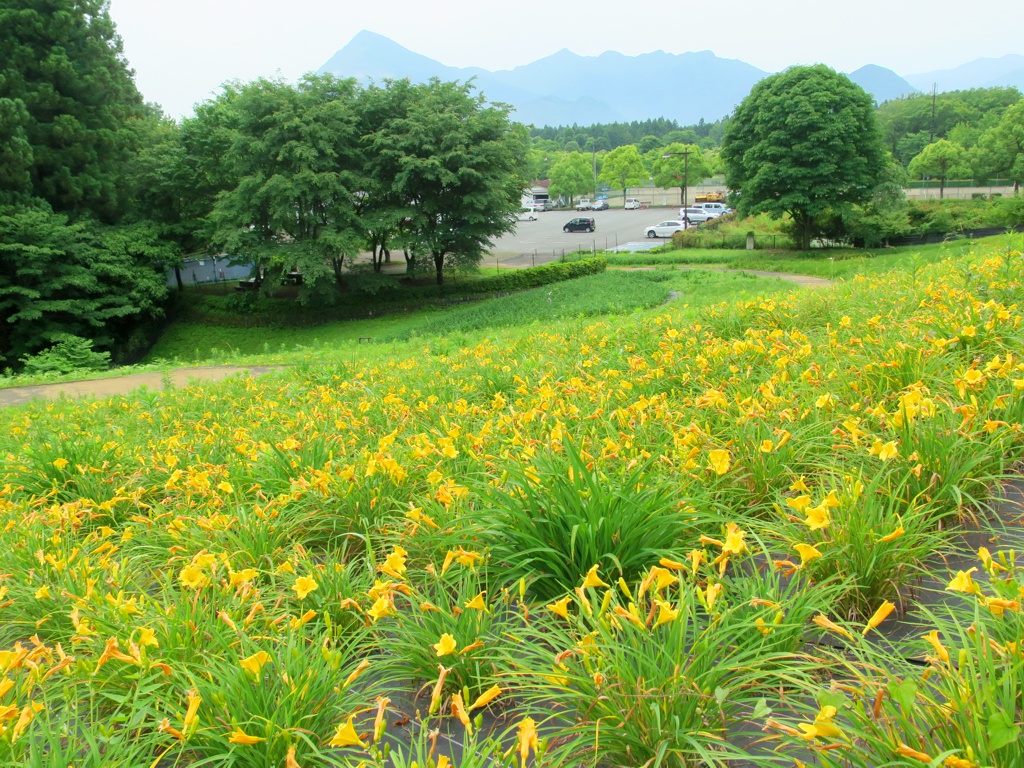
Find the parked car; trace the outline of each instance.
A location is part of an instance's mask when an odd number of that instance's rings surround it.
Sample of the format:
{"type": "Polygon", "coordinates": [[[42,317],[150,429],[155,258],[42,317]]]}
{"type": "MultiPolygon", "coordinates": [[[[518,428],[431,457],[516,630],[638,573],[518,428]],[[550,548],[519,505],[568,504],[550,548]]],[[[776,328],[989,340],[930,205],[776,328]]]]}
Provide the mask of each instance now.
{"type": "Polygon", "coordinates": [[[577,201],[576,208],[577,211],[593,210],[593,202],[588,198],[581,198],[577,201]]]}
{"type": "Polygon", "coordinates": [[[704,203],[698,203],[693,207],[698,207],[713,214],[717,217],[734,211],[721,202],[706,202],[704,203]]]}
{"type": "Polygon", "coordinates": [[[625,198],[624,209],[627,210],[637,210],[641,208],[641,201],[636,198],[625,198]]]}
{"type": "Polygon", "coordinates": [[[661,222],[655,225],[647,227],[645,231],[648,238],[656,238],[654,237],[664,238],[671,237],[674,233],[685,229],[685,224],[683,221],[671,220],[661,222]]]}
{"type": "Polygon", "coordinates": [[[571,219],[563,228],[563,232],[594,232],[596,227],[594,218],[584,217],[571,219]]]}
{"type": "Polygon", "coordinates": [[[696,207],[687,207],[679,209],[679,218],[687,220],[692,224],[701,224],[717,216],[702,208],[696,207]]]}
{"type": "Polygon", "coordinates": [[[538,217],[535,209],[529,208],[524,208],[519,211],[517,218],[518,221],[536,221],[538,217]]]}
{"type": "Polygon", "coordinates": [[[592,206],[592,210],[596,211],[601,210],[605,210],[609,209],[609,202],[605,199],[601,199],[595,201],[592,206]]]}

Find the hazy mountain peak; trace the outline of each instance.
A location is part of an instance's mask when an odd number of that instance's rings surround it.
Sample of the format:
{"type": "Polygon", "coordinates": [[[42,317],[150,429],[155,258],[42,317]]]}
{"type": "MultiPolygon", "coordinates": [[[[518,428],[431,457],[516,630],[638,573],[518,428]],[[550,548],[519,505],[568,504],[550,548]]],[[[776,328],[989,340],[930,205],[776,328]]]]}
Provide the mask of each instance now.
{"type": "MultiPolygon", "coordinates": [[[[708,50],[674,54],[659,50],[633,56],[610,50],[595,56],[582,56],[565,47],[536,61],[505,70],[451,67],[407,49],[383,35],[363,29],[318,70],[365,81],[407,77],[417,83],[435,77],[463,82],[476,77],[474,84],[489,100],[513,105],[516,119],[537,125],[564,125],[637,120],[666,117],[686,125],[727,116],[757,82],[769,73],[739,60],[721,58],[708,50]]],[[[1018,84],[1024,89],[1024,56],[1012,54],[996,59],[981,59],[941,73],[928,73],[905,79],[885,67],[869,64],[848,75],[880,102],[912,93],[920,82],[938,82],[941,90],[1018,84]]]]}

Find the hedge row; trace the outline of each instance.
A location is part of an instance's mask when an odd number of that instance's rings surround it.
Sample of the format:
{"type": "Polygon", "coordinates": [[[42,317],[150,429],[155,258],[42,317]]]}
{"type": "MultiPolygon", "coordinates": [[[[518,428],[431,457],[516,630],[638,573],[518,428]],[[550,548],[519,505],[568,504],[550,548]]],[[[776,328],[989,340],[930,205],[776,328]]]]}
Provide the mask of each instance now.
{"type": "Polygon", "coordinates": [[[271,326],[306,327],[347,320],[363,319],[390,314],[414,312],[425,307],[451,304],[498,296],[599,273],[606,270],[607,260],[597,257],[570,263],[552,263],[532,268],[511,270],[492,277],[458,283],[451,282],[441,285],[387,287],[372,296],[358,293],[350,294],[337,304],[296,311],[298,307],[293,300],[259,299],[251,294],[236,294],[232,296],[190,296],[180,302],[174,314],[177,319],[187,322],[235,327],[262,327],[271,326]]]}
{"type": "MultiPolygon", "coordinates": [[[[509,270],[488,278],[439,286],[420,286],[403,288],[395,294],[401,299],[414,298],[440,298],[454,295],[487,294],[524,290],[606,271],[607,261],[600,257],[592,257],[573,262],[554,262],[537,267],[509,270]]],[[[394,295],[390,290],[388,296],[394,295]]]]}

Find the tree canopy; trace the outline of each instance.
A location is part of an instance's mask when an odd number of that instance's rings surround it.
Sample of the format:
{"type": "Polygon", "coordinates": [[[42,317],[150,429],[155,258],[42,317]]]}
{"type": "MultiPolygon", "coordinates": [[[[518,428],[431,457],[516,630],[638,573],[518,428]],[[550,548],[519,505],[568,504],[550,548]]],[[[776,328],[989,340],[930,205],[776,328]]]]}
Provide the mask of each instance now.
{"type": "Polygon", "coordinates": [[[591,160],[578,152],[564,154],[550,169],[550,194],[555,197],[563,196],[568,198],[571,206],[575,197],[594,191],[594,176],[591,160]]]}
{"type": "Polygon", "coordinates": [[[726,184],[737,193],[740,213],[767,213],[774,217],[791,216],[799,247],[807,248],[815,231],[815,219],[842,205],[868,199],[885,161],[871,97],[850,79],[823,65],[794,67],[760,81],[737,108],[724,139],[721,155],[726,167],[726,184]]]}
{"type": "Polygon", "coordinates": [[[598,179],[608,184],[623,190],[625,195],[627,187],[644,183],[649,178],[649,174],[637,147],[633,145],[624,145],[613,150],[606,155],[598,179]]]}
{"type": "Polygon", "coordinates": [[[946,139],[940,139],[939,141],[929,144],[910,162],[908,170],[910,175],[919,177],[928,176],[938,178],[940,182],[940,198],[943,197],[945,183],[948,178],[969,175],[970,171],[967,164],[967,154],[962,147],[946,139]]]}
{"type": "Polygon", "coordinates": [[[147,115],[122,52],[121,43],[104,0],[13,0],[0,6],[0,133],[4,148],[0,152],[0,204],[22,203],[28,198],[44,199],[56,212],[90,213],[107,221],[115,221],[121,212],[120,170],[131,154],[134,136],[130,123],[147,115]]]}
{"type": "Polygon", "coordinates": [[[696,185],[711,175],[711,170],[705,160],[703,151],[697,146],[678,143],[673,143],[662,149],[652,150],[651,172],[655,185],[666,189],[670,188],[696,185]]]}

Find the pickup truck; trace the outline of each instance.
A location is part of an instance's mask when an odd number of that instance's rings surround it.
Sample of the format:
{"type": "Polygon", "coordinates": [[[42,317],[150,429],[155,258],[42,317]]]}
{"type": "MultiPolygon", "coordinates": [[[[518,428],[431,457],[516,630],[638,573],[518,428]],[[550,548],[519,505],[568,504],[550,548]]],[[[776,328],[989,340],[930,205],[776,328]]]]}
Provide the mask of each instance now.
{"type": "Polygon", "coordinates": [[[576,207],[576,211],[593,210],[593,203],[591,199],[587,198],[580,198],[577,202],[576,207]]]}

